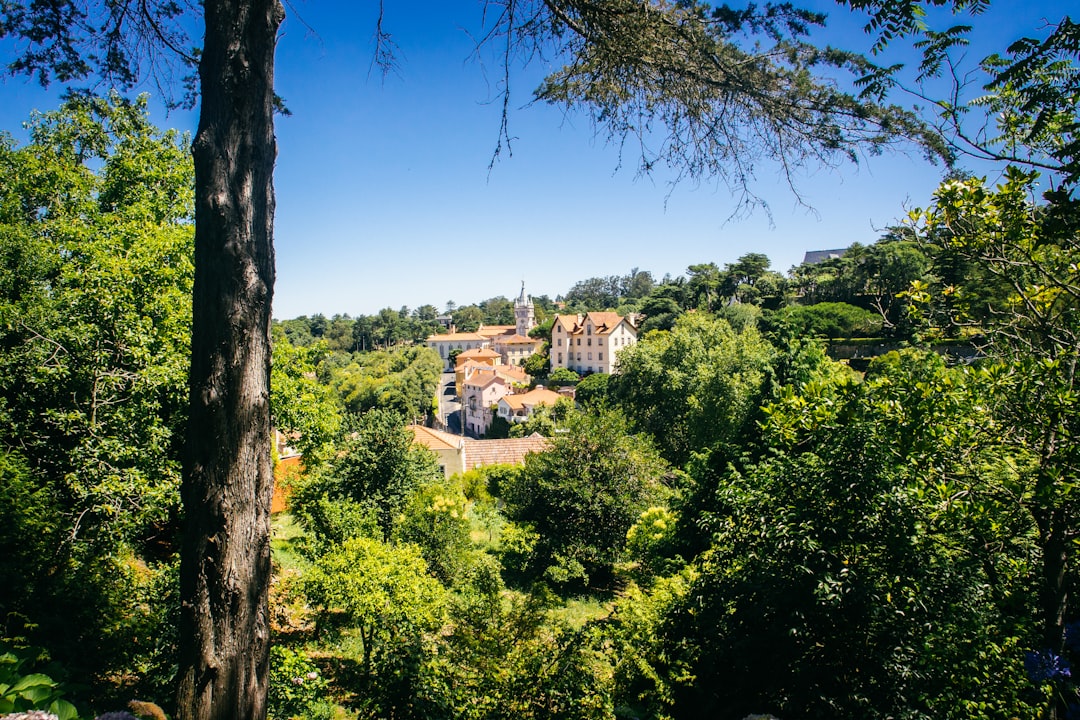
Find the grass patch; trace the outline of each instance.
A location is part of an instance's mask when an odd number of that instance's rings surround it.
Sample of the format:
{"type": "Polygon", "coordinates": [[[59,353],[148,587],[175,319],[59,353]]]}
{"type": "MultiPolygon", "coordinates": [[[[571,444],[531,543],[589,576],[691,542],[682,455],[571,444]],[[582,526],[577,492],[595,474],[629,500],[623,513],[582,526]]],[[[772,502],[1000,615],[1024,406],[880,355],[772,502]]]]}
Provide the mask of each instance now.
{"type": "Polygon", "coordinates": [[[279,513],[271,517],[271,547],[273,561],[282,574],[296,574],[301,572],[309,566],[308,561],[302,557],[297,548],[297,543],[304,537],[304,531],[292,515],[288,513],[279,513]]]}
{"type": "Polygon", "coordinates": [[[589,622],[607,616],[613,608],[615,602],[594,596],[584,596],[569,599],[560,607],[553,609],[552,614],[561,619],[574,629],[579,629],[589,622]]]}

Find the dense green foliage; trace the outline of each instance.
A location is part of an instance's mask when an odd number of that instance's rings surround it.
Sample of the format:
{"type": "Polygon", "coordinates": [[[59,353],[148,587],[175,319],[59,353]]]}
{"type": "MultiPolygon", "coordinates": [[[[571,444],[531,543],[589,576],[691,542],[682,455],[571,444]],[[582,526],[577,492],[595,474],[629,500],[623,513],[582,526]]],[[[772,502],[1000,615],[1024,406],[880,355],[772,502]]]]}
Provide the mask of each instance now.
{"type": "Polygon", "coordinates": [[[645,508],[662,500],[666,493],[663,481],[666,467],[647,438],[630,436],[626,419],[614,411],[602,410],[596,414],[579,415],[572,420],[564,432],[554,437],[549,451],[527,455],[522,473],[499,489],[509,517],[523,525],[536,541],[521,561],[526,575],[546,578],[555,583],[603,587],[610,582],[614,562],[620,558],[628,530],[645,508]]]}
{"type": "Polygon", "coordinates": [[[295,503],[304,521],[317,536],[335,534],[317,509],[321,500],[347,500],[362,508],[374,517],[383,537],[389,537],[411,494],[424,483],[434,480],[439,474],[434,457],[425,449],[413,445],[412,436],[402,425],[401,417],[390,410],[370,410],[362,415],[349,417],[337,446],[339,451],[324,467],[313,469],[307,481],[296,489],[295,503]]]}
{"type": "Polygon", "coordinates": [[[774,350],[754,327],[737,332],[726,322],[701,313],[692,313],[680,318],[671,331],[650,334],[620,354],[620,373],[610,381],[609,394],[615,403],[624,408],[637,427],[651,434],[668,460],[677,464],[685,462],[692,452],[720,444],[736,444],[751,424],[764,392],[774,350]]]}
{"type": "Polygon", "coordinates": [[[384,352],[368,353],[358,356],[355,361],[336,371],[333,376],[332,385],[351,412],[358,413],[377,408],[391,410],[409,418],[421,419],[431,410],[442,366],[441,360],[436,352],[426,347],[405,347],[384,352]]]}
{"type": "Polygon", "coordinates": [[[881,331],[881,319],[869,311],[843,302],[823,302],[807,306],[799,305],[787,307],[773,315],[771,319],[773,323],[786,327],[791,334],[804,337],[831,338],[874,337],[881,331]]]}
{"type": "Polygon", "coordinates": [[[173,550],[185,409],[192,274],[192,171],[184,137],[157,131],[147,120],[145,101],[125,102],[115,97],[105,100],[71,99],[58,111],[33,117],[30,144],[19,149],[9,138],[0,138],[0,470],[4,583],[0,584],[0,629],[6,637],[25,638],[44,647],[101,701],[120,670],[138,670],[126,680],[158,694],[171,682],[170,609],[176,598],[167,581],[175,577],[173,550]]]}
{"type": "MultiPolygon", "coordinates": [[[[1080,535],[1077,362],[1080,345],[1080,208],[1067,190],[1076,178],[1071,62],[1050,62],[1073,47],[1077,28],[1066,20],[1043,45],[1022,42],[985,66],[996,73],[983,102],[1002,117],[1004,140],[1061,173],[1065,189],[1037,195],[1038,176],[1010,167],[997,188],[977,178],[951,178],[924,209],[874,243],[780,276],[758,252],[723,266],[703,261],[657,283],[647,271],[581,281],[564,296],[569,312],[608,308],[645,314],[640,342],[622,353],[618,376],[551,373],[550,383],[577,384],[577,406],[566,400],[505,432],[547,434],[551,443],[518,466],[490,466],[447,479],[404,425],[430,412],[441,362],[419,342],[443,328],[434,306],[283,321],[276,328],[272,401],[275,421],[304,455],[305,473],[289,499],[294,537],[278,545],[270,704],[273,718],[741,718],[766,711],[783,718],[1064,718],[1080,709],[1076,550],[1080,535]],[[963,365],[911,346],[878,358],[861,374],[828,359],[823,341],[862,333],[880,334],[898,345],[947,338],[969,342],[979,353],[963,365]]],[[[190,170],[182,139],[148,126],[143,104],[73,99],[61,111],[35,117],[29,146],[0,139],[0,628],[15,652],[0,651],[0,712],[42,706],[67,716],[62,689],[88,709],[135,693],[169,697],[178,601],[174,543],[191,283],[190,170]],[[48,648],[37,668],[25,659],[30,642],[48,648]]],[[[499,296],[452,311],[459,330],[512,322],[512,304],[499,296]]],[[[607,88],[558,84],[585,77],[567,67],[544,91],[604,105],[607,88]]],[[[862,2],[878,13],[885,39],[918,30],[899,6],[862,2]]],[[[949,43],[930,35],[929,59],[949,43]]],[[[541,319],[555,309],[541,297],[541,319]]]]}
{"type": "Polygon", "coordinates": [[[937,356],[912,354],[887,359],[863,381],[811,387],[769,406],[765,440],[771,454],[739,471],[706,457],[690,466],[695,481],[715,487],[715,501],[701,519],[711,533],[712,545],[695,560],[696,576],[683,597],[666,610],[662,624],[663,664],[695,678],[693,684],[674,684],[672,701],[678,717],[739,717],[764,710],[782,717],[997,717],[1010,713],[1032,717],[1021,653],[1037,637],[1031,611],[1016,613],[1015,594],[1032,592],[1035,526],[1009,499],[1023,480],[983,429],[992,425],[978,373],[946,369],[937,356]]]}

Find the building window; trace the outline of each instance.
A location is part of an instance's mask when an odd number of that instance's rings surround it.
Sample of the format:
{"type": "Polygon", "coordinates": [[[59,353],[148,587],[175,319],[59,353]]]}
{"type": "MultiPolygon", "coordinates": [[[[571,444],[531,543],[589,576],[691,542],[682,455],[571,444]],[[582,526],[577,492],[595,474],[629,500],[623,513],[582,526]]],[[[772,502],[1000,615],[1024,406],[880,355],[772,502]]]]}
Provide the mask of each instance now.
{"type": "Polygon", "coordinates": [[[580,351],[577,355],[577,360],[580,362],[582,358],[580,351]]]}
{"type": "Polygon", "coordinates": [[[587,339],[587,345],[590,346],[591,346],[591,337],[587,339]]]}
{"type": "Polygon", "coordinates": [[[581,337],[577,338],[577,345],[581,345],[581,337]]]}
{"type": "Polygon", "coordinates": [[[598,360],[602,361],[603,359],[603,353],[601,352],[599,353],[598,354],[598,360]]]}
{"type": "Polygon", "coordinates": [[[590,325],[586,327],[587,334],[590,335],[591,335],[591,329],[592,331],[591,325],[590,325]]]}
{"type": "Polygon", "coordinates": [[[557,362],[561,364],[563,361],[563,357],[562,353],[559,353],[557,362]]]}
{"type": "Polygon", "coordinates": [[[587,359],[591,361],[592,359],[592,353],[590,352],[588,353],[587,354],[587,359]]]}

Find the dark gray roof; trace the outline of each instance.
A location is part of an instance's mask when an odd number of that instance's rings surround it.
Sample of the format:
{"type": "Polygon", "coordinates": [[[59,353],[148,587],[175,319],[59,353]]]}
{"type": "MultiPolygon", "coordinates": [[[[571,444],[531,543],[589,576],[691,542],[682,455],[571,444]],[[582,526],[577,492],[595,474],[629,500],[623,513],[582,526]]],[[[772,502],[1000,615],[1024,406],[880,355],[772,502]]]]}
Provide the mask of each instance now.
{"type": "Polygon", "coordinates": [[[804,257],[803,264],[816,264],[829,259],[841,258],[846,253],[847,249],[837,249],[823,250],[807,251],[804,257]]]}

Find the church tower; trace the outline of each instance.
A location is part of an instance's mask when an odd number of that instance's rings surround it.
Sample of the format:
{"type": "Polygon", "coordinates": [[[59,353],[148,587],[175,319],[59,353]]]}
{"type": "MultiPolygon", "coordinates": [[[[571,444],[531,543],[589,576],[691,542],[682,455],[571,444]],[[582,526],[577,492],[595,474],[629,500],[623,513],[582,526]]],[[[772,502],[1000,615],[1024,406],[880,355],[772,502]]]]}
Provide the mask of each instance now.
{"type": "Polygon", "coordinates": [[[528,331],[536,325],[535,319],[534,306],[530,297],[526,294],[524,281],[522,281],[522,287],[519,297],[515,300],[514,309],[516,324],[516,333],[527,337],[528,331]]]}

